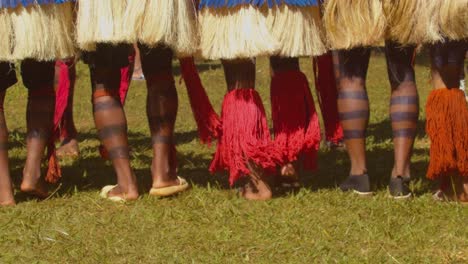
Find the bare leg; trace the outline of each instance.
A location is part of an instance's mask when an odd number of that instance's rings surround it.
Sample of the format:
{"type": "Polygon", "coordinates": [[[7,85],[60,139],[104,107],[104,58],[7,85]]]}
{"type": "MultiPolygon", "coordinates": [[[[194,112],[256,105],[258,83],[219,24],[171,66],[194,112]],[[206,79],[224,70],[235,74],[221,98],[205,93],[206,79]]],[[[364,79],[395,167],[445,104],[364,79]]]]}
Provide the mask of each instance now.
{"type": "Polygon", "coordinates": [[[389,78],[392,90],[390,106],[390,110],[392,123],[395,161],[392,173],[392,177],[411,177],[410,167],[412,151],[419,113],[419,99],[416,87],[414,69],[412,64],[415,48],[411,46],[407,47],[399,47],[397,43],[386,42],[386,51],[388,71],[389,78]]]}
{"type": "Polygon", "coordinates": [[[366,133],[369,117],[369,103],[365,84],[370,54],[370,49],[366,48],[357,48],[350,50],[339,50],[334,52],[334,60],[338,89],[338,104],[339,116],[343,129],[344,138],[347,152],[351,162],[351,167],[349,176],[339,187],[344,191],[352,191],[361,195],[371,195],[369,180],[367,173],[366,154],[365,150],[366,144],[366,133]]]}
{"type": "Polygon", "coordinates": [[[144,72],[142,62],[143,59],[139,48],[137,44],[134,44],[135,53],[134,62],[134,67],[132,75],[132,79],[135,80],[141,80],[143,77],[144,79],[144,72]]]}
{"type": "Polygon", "coordinates": [[[135,176],[131,167],[128,142],[127,127],[127,123],[125,115],[118,93],[120,82],[120,65],[107,62],[105,58],[122,56],[124,61],[126,60],[128,55],[125,49],[120,50],[114,47],[106,46],[98,47],[95,65],[91,66],[93,85],[93,107],[95,123],[102,143],[108,152],[109,156],[117,175],[117,187],[111,190],[109,196],[115,196],[123,198],[127,200],[134,200],[138,198],[138,189],[135,176]]]}
{"type": "Polygon", "coordinates": [[[365,146],[365,136],[368,123],[369,113],[369,105],[367,93],[365,85],[368,66],[370,54],[370,50],[362,48],[357,48],[348,51],[342,50],[334,52],[334,56],[335,70],[337,71],[338,95],[338,107],[340,119],[344,130],[344,137],[347,150],[351,163],[350,175],[361,175],[367,173],[365,146]]]}
{"type": "Polygon", "coordinates": [[[174,130],[178,107],[178,98],[172,71],[172,63],[173,53],[170,48],[162,47],[150,49],[141,45],[142,55],[141,59],[142,61],[143,71],[146,77],[148,90],[147,103],[147,115],[151,133],[153,148],[152,175],[153,177],[153,188],[158,188],[171,186],[180,184],[177,175],[176,153],[174,135],[174,130]]]}
{"type": "Polygon", "coordinates": [[[41,177],[41,163],[45,153],[45,149],[50,139],[53,126],[53,121],[55,106],[54,75],[54,62],[39,62],[31,60],[26,60],[22,62],[21,69],[24,83],[28,90],[28,101],[26,118],[27,120],[27,157],[25,166],[23,172],[23,180],[21,186],[21,190],[37,196],[40,198],[44,198],[48,196],[46,184],[43,177],[41,177]]]}
{"type": "Polygon", "coordinates": [[[6,90],[0,92],[0,206],[13,205],[15,204],[14,198],[13,194],[12,183],[10,175],[8,159],[8,132],[7,125],[5,119],[3,107],[4,99],[6,94],[6,90]]]}
{"type": "MultiPolygon", "coordinates": [[[[223,64],[228,90],[251,88],[255,87],[255,63],[251,60],[245,59],[247,60],[225,61],[222,62],[223,64]]],[[[242,192],[243,197],[249,200],[267,200],[272,198],[272,192],[265,178],[265,176],[262,170],[249,162],[248,167],[252,173],[249,176],[249,182],[242,192]]]]}

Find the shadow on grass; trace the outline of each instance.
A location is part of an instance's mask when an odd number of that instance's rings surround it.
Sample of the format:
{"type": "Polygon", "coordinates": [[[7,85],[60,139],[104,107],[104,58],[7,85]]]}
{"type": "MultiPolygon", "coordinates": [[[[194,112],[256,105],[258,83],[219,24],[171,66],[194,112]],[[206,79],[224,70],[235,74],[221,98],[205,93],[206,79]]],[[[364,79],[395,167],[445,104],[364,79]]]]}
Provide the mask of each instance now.
{"type": "MultiPolygon", "coordinates": [[[[368,128],[367,147],[366,155],[368,172],[373,190],[386,190],[393,166],[394,156],[393,144],[391,143],[392,137],[392,131],[390,119],[386,119],[378,123],[370,124],[368,128]],[[368,144],[372,140],[374,144],[368,144]],[[385,142],[389,142],[389,144],[381,144],[385,142]]],[[[318,160],[318,170],[313,173],[304,173],[303,178],[304,186],[313,190],[326,189],[335,189],[349,174],[350,162],[345,150],[320,150],[318,160]]],[[[433,183],[426,179],[425,175],[429,163],[425,160],[411,163],[412,177],[414,184],[413,190],[416,194],[430,191],[433,183]]],[[[425,119],[418,122],[416,137],[421,138],[425,137],[425,119]]],[[[423,148],[414,148],[412,155],[428,157],[429,155],[428,150],[423,148]]]]}
{"type": "MultiPolygon", "coordinates": [[[[57,191],[58,196],[68,196],[81,191],[99,191],[104,185],[116,183],[115,173],[109,161],[102,160],[98,153],[96,145],[86,145],[80,151],[87,154],[71,163],[67,162],[62,166],[63,178],[57,191]]],[[[301,173],[301,178],[305,187],[315,191],[323,189],[335,189],[346,178],[349,168],[349,161],[345,151],[320,149],[318,160],[319,168],[315,173],[305,172],[301,173]]],[[[177,152],[178,168],[178,174],[194,184],[203,188],[213,187],[221,189],[229,189],[227,173],[223,173],[215,175],[210,174],[208,170],[211,160],[210,154],[191,152],[177,152]]],[[[371,185],[374,190],[383,190],[387,188],[388,182],[393,165],[393,150],[391,144],[371,144],[367,152],[369,174],[371,179],[371,185]]],[[[144,168],[139,168],[134,170],[137,176],[140,192],[146,194],[151,187],[152,181],[150,166],[153,157],[142,152],[151,149],[149,136],[142,133],[135,133],[129,132],[129,141],[132,148],[132,158],[142,164],[144,168]]],[[[416,193],[424,193],[430,189],[431,183],[424,178],[427,167],[427,161],[419,161],[412,164],[413,178],[417,184],[416,193]]],[[[384,120],[379,123],[370,125],[368,135],[373,138],[374,143],[381,143],[391,139],[391,125],[389,120],[384,120]]],[[[19,186],[22,175],[23,160],[16,158],[11,158],[10,165],[15,185],[19,186]]],[[[176,133],[178,144],[189,143],[198,138],[196,131],[176,133]]],[[[79,135],[80,141],[96,139],[96,135],[91,132],[87,132],[79,135]]],[[[417,137],[424,137],[424,121],[419,121],[417,137]]],[[[414,149],[414,153],[419,156],[427,156],[427,149],[414,149]]],[[[13,148],[24,148],[24,144],[17,140],[13,140],[13,148]]],[[[24,137],[24,133],[15,132],[15,139],[24,137]]],[[[18,197],[18,202],[27,198],[18,197]]],[[[55,190],[58,185],[50,187],[55,190]]]]}

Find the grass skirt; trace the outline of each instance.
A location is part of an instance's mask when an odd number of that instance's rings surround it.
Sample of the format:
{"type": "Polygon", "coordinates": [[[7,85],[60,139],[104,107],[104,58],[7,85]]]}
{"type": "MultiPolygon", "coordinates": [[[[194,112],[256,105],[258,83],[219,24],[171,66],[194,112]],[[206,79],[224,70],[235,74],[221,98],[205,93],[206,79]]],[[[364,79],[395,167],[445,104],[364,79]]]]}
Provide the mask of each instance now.
{"type": "Polygon", "coordinates": [[[323,19],[326,30],[328,46],[332,49],[348,49],[361,46],[378,46],[386,39],[395,41],[403,45],[433,43],[444,39],[455,40],[463,39],[468,37],[468,0],[355,0],[351,1],[333,0],[326,0],[324,7],[324,15],[323,19]]]}
{"type": "Polygon", "coordinates": [[[322,41],[322,36],[320,25],[319,8],[315,6],[300,7],[291,5],[276,5],[270,8],[265,5],[259,7],[249,4],[245,4],[234,7],[223,7],[219,8],[203,7],[199,14],[199,22],[201,42],[200,47],[202,57],[209,59],[228,59],[249,58],[267,55],[277,55],[285,57],[313,56],[322,54],[327,51],[322,41]]]}
{"type": "Polygon", "coordinates": [[[195,53],[198,43],[195,6],[192,0],[98,0],[79,0],[79,7],[77,19],[77,41],[80,48],[84,50],[93,50],[96,43],[132,43],[139,42],[149,46],[154,46],[162,44],[172,48],[179,56],[186,56],[195,53]]]}
{"type": "Polygon", "coordinates": [[[62,59],[74,56],[75,52],[73,41],[73,3],[62,4],[30,5],[26,7],[20,5],[15,8],[0,8],[0,61],[13,61],[27,59],[35,59],[39,61],[50,61],[58,59],[62,59]]]}

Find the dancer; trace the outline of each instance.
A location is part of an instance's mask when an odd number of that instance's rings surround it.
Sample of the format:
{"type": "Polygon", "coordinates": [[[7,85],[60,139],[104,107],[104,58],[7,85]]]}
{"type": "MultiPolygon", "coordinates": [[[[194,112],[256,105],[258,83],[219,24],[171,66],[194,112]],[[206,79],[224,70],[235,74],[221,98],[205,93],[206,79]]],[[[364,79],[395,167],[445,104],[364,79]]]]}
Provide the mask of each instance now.
{"type": "MultiPolygon", "coordinates": [[[[76,76],[76,63],[75,59],[68,59],[66,60],[57,60],[55,68],[55,79],[57,84],[56,95],[57,99],[56,104],[54,121],[55,125],[59,127],[59,134],[60,146],[57,150],[57,157],[68,157],[75,158],[79,157],[79,148],[77,138],[78,134],[73,117],[73,104],[76,76]]],[[[130,52],[128,64],[121,68],[121,79],[119,89],[119,95],[122,105],[124,105],[132,77],[134,57],[135,58],[134,52],[130,52]]],[[[105,158],[109,157],[101,144],[99,148],[101,155],[105,158]]]]}
{"type": "Polygon", "coordinates": [[[21,61],[21,73],[24,85],[28,90],[28,100],[26,117],[27,125],[27,157],[23,172],[23,179],[20,187],[22,191],[41,198],[48,197],[46,181],[53,182],[57,181],[60,176],[60,171],[53,155],[54,147],[51,141],[55,100],[54,81],[54,60],[74,56],[74,47],[72,41],[73,2],[68,1],[36,1],[32,2],[16,1],[0,1],[0,30],[2,37],[0,41],[0,164],[1,168],[0,179],[0,205],[11,205],[15,203],[13,195],[8,163],[8,133],[3,108],[7,88],[16,82],[14,67],[9,62],[21,61]],[[49,169],[46,177],[41,176],[41,163],[48,145],[49,169]]]}
{"type": "Polygon", "coordinates": [[[188,189],[188,182],[176,174],[176,161],[174,129],[178,103],[172,68],[172,57],[176,54],[180,56],[187,56],[195,52],[196,45],[195,9],[191,0],[166,1],[149,0],[143,1],[105,0],[101,1],[79,0],[77,40],[82,49],[90,51],[89,64],[93,78],[93,101],[95,122],[100,137],[112,161],[117,174],[117,185],[105,186],[101,193],[101,197],[116,201],[136,200],[139,195],[135,176],[131,168],[127,135],[127,124],[118,93],[119,81],[121,77],[120,69],[128,59],[128,47],[138,41],[141,54],[142,66],[148,88],[147,107],[147,114],[151,132],[154,155],[152,165],[153,185],[149,194],[157,196],[169,196],[188,189]],[[105,24],[109,27],[94,27],[98,24],[105,24]]]}
{"type": "Polygon", "coordinates": [[[419,99],[416,87],[413,60],[416,44],[422,42],[422,36],[426,33],[416,30],[417,21],[406,19],[422,11],[416,1],[382,1],[372,0],[357,2],[349,1],[327,0],[324,7],[324,18],[329,44],[334,50],[334,59],[338,89],[338,103],[339,115],[343,128],[346,148],[351,162],[349,177],[339,187],[344,191],[353,191],[361,195],[372,195],[367,168],[365,145],[366,133],[369,117],[369,103],[366,88],[366,78],[371,50],[369,46],[377,46],[384,38],[388,73],[391,88],[390,109],[390,116],[392,124],[394,149],[394,163],[389,182],[389,189],[391,197],[398,199],[405,199],[411,197],[411,192],[409,186],[411,175],[410,165],[419,112],[419,99]]]}
{"type": "Polygon", "coordinates": [[[294,164],[303,156],[305,165],[310,168],[315,167],[315,157],[320,139],[320,132],[318,128],[318,121],[306,77],[300,71],[297,57],[304,56],[318,55],[325,52],[325,48],[321,40],[317,24],[318,10],[315,0],[300,5],[291,0],[280,3],[268,1],[232,1],[225,3],[204,0],[200,1],[201,55],[207,59],[222,59],[228,91],[223,102],[221,119],[222,123],[216,154],[210,168],[212,172],[223,170],[229,171],[231,186],[242,178],[248,180],[241,192],[242,196],[251,200],[266,200],[273,197],[267,174],[274,173],[277,165],[283,165],[282,175],[296,175],[294,164]],[[272,80],[272,99],[275,136],[275,143],[271,141],[262,101],[255,89],[255,58],[263,55],[271,56],[272,80]]]}
{"type": "Polygon", "coordinates": [[[426,131],[431,141],[429,166],[427,174],[427,178],[440,181],[440,189],[435,193],[434,198],[441,200],[458,201],[464,203],[468,203],[468,106],[463,92],[460,88],[460,76],[463,71],[465,55],[468,49],[468,19],[467,0],[448,0],[438,3],[431,11],[431,17],[438,18],[437,23],[430,24],[434,33],[429,40],[430,44],[431,69],[433,90],[430,94],[426,106],[426,131]]]}

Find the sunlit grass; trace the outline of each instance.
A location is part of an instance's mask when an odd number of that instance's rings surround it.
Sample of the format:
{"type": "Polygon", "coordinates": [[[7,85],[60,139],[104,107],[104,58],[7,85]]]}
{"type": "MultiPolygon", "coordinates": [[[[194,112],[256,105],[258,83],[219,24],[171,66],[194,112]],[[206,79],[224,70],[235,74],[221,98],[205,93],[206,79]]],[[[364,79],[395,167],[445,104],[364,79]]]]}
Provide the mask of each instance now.
{"type": "MultiPolygon", "coordinates": [[[[368,87],[371,104],[371,116],[368,141],[369,173],[377,195],[366,200],[336,191],[336,186],[347,174],[349,163],[344,153],[321,149],[319,157],[319,169],[316,173],[301,175],[305,186],[298,193],[284,195],[267,202],[249,202],[237,197],[236,191],[229,189],[225,175],[210,175],[207,170],[214,149],[199,144],[184,85],[177,80],[180,102],[177,131],[179,174],[192,182],[193,190],[171,199],[154,199],[146,194],[151,184],[150,168],[151,156],[149,133],[145,115],[146,90],[143,82],[134,82],[130,90],[126,107],[132,148],[132,161],[143,195],[138,201],[124,205],[118,205],[99,199],[98,192],[103,185],[115,182],[115,176],[109,164],[101,160],[97,150],[98,142],[93,124],[90,101],[90,87],[87,67],[79,64],[75,104],[75,118],[80,134],[81,159],[76,161],[67,160],[63,162],[64,175],[61,183],[51,188],[56,194],[46,201],[37,202],[17,193],[16,198],[19,203],[15,208],[0,208],[0,263],[284,263],[349,263],[421,263],[466,263],[468,259],[468,208],[455,204],[442,204],[434,202],[430,195],[432,185],[424,177],[428,161],[428,140],[424,132],[424,106],[429,90],[427,61],[423,54],[417,61],[417,80],[421,97],[421,119],[413,159],[414,190],[418,196],[411,201],[397,202],[387,198],[386,188],[392,165],[393,157],[388,109],[390,92],[384,58],[380,54],[372,57],[369,73],[368,87]]],[[[20,181],[25,152],[24,146],[26,91],[20,84],[9,90],[6,101],[6,111],[10,134],[10,161],[12,174],[16,183],[20,181]]],[[[200,63],[201,77],[217,110],[219,110],[226,89],[220,63],[200,63]]],[[[268,60],[258,59],[257,85],[270,116],[268,60]]],[[[301,66],[313,84],[312,67],[310,60],[302,59],[301,66]]]]}

